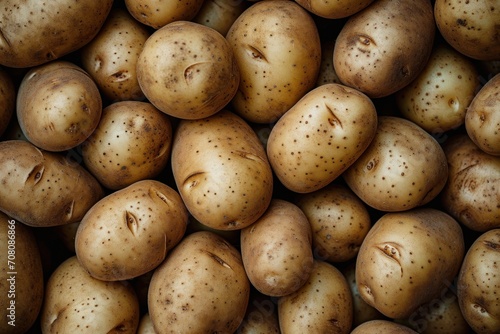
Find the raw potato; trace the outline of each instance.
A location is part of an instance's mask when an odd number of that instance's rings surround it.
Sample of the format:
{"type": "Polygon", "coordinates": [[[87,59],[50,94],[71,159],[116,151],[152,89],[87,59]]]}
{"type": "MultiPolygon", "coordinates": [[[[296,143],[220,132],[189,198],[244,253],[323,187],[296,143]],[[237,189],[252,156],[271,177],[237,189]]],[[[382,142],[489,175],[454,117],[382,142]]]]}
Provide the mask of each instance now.
{"type": "Polygon", "coordinates": [[[457,287],[458,301],[463,314],[466,320],[476,333],[492,334],[500,332],[500,305],[498,293],[500,290],[500,277],[498,274],[498,264],[500,261],[500,229],[492,229],[480,235],[473,243],[469,249],[464,259],[462,267],[458,277],[457,287]]]}
{"type": "Polygon", "coordinates": [[[342,83],[358,89],[373,98],[385,97],[403,88],[416,78],[423,69],[427,62],[431,53],[435,34],[435,27],[432,4],[430,0],[377,0],[364,9],[350,17],[337,37],[333,55],[335,71],[342,83]]]}
{"type": "Polygon", "coordinates": [[[109,105],[103,109],[101,120],[93,133],[82,145],[82,155],[85,166],[100,182],[104,186],[109,189],[116,190],[126,187],[137,181],[157,177],[169,163],[173,137],[171,119],[155,107],[150,102],[132,101],[119,101],[109,105]]]}
{"type": "Polygon", "coordinates": [[[0,29],[2,33],[0,37],[0,65],[17,68],[26,68],[43,64],[61,57],[79,49],[89,42],[95,37],[107,18],[113,4],[113,0],[103,0],[74,1],[70,2],[63,0],[44,1],[32,0],[25,1],[11,0],[3,0],[0,12],[0,29]]]}
{"type": "Polygon", "coordinates": [[[483,232],[495,228],[500,228],[500,156],[490,155],[484,152],[463,132],[449,138],[443,145],[449,167],[449,174],[446,185],[440,195],[441,204],[446,211],[467,227],[475,231],[483,232]]]}
{"type": "Polygon", "coordinates": [[[233,333],[243,320],[249,300],[250,284],[245,272],[239,251],[222,238],[209,231],[201,231],[186,236],[172,251],[165,261],[155,270],[150,283],[148,295],[148,304],[149,314],[157,333],[233,333]]]}
{"type": "Polygon", "coordinates": [[[446,45],[440,44],[434,49],[428,62],[424,69],[412,83],[395,93],[396,103],[403,117],[412,121],[431,134],[438,134],[455,129],[464,124],[466,112],[480,85],[479,74],[473,61],[457,51],[446,45]]]}
{"type": "Polygon", "coordinates": [[[500,36],[499,32],[500,12],[500,7],[497,0],[468,1],[454,0],[436,0],[434,5],[435,21],[440,33],[450,45],[463,54],[471,58],[481,60],[500,60],[500,36]]]}
{"type": "Polygon", "coordinates": [[[264,149],[259,139],[253,130],[242,118],[226,109],[212,116],[201,120],[183,120],[178,124],[174,137],[171,158],[173,176],[178,189],[188,210],[199,222],[212,228],[223,230],[239,230],[255,222],[265,211],[270,203],[273,191],[273,174],[264,149]]]}
{"type": "Polygon", "coordinates": [[[104,96],[112,102],[128,100],[140,100],[144,99],[144,95],[138,83],[136,72],[136,66],[139,55],[147,39],[151,35],[150,31],[136,20],[123,8],[117,7],[112,9],[104,25],[95,38],[89,43],[81,49],[81,54],[82,66],[95,81],[104,96]]]}
{"type": "Polygon", "coordinates": [[[245,1],[223,0],[205,0],[196,15],[192,21],[207,26],[216,30],[224,36],[225,36],[234,22],[247,7],[247,3],[245,1]]]}
{"type": "Polygon", "coordinates": [[[283,296],[297,291],[308,279],[313,267],[313,260],[311,228],[305,215],[299,207],[289,201],[274,198],[266,211],[255,223],[241,230],[241,240],[240,244],[243,263],[249,279],[253,286],[261,293],[268,296],[283,296]]]}
{"type": "Polygon", "coordinates": [[[297,193],[308,193],[321,189],[341,175],[363,152],[367,148],[374,137],[377,129],[377,113],[373,102],[364,94],[355,89],[339,84],[325,84],[314,89],[309,92],[281,117],[272,129],[267,142],[267,153],[274,172],[284,186],[297,193]]]}
{"type": "Polygon", "coordinates": [[[199,119],[213,115],[219,111],[228,104],[236,93],[240,77],[240,72],[231,48],[227,40],[217,31],[209,27],[197,23],[186,21],[175,21],[155,31],[147,40],[137,62],[137,77],[140,86],[148,100],[159,109],[169,115],[183,119],[199,119]]]}
{"type": "Polygon", "coordinates": [[[9,126],[9,123],[15,111],[16,99],[17,91],[12,77],[4,68],[0,68],[0,136],[2,136],[9,126]]]}
{"type": "Polygon", "coordinates": [[[273,334],[280,334],[279,321],[277,307],[277,303],[268,296],[262,294],[256,290],[252,290],[250,296],[249,303],[246,312],[245,317],[239,327],[235,334],[255,334],[260,333],[273,334]]]}
{"type": "Polygon", "coordinates": [[[483,151],[491,155],[500,156],[500,72],[485,83],[485,84],[475,96],[468,109],[465,118],[465,125],[467,133],[473,142],[483,151]]]}
{"type": "Polygon", "coordinates": [[[170,250],[180,242],[186,230],[188,218],[188,213],[178,193],[166,184],[155,180],[142,180],[120,190],[113,192],[96,203],[84,216],[78,228],[75,240],[75,249],[78,259],[81,264],[91,276],[97,279],[108,281],[126,280],[140,276],[156,268],[165,258],[170,250]]]}
{"type": "Polygon", "coordinates": [[[148,313],[145,313],[141,318],[137,332],[137,334],[157,334],[155,330],[152,322],[150,317],[148,313]]]}
{"type": "Polygon", "coordinates": [[[2,185],[0,189],[0,210],[17,220],[30,226],[45,227],[67,224],[80,221],[88,210],[100,199],[104,196],[104,190],[97,180],[84,168],[60,153],[49,152],[41,150],[29,142],[22,140],[0,141],[0,181],[2,185]]]}
{"type": "Polygon", "coordinates": [[[417,334],[419,333],[410,328],[404,325],[396,323],[390,320],[384,320],[379,319],[375,320],[372,320],[361,324],[354,328],[351,334],[417,334]]]}
{"type": "Polygon", "coordinates": [[[465,244],[462,229],[456,220],[444,212],[433,208],[419,208],[401,212],[387,213],[378,219],[365,238],[359,251],[356,263],[356,283],[361,297],[370,305],[374,307],[387,317],[397,319],[410,317],[419,307],[440,296],[441,292],[449,286],[459,271],[465,251],[465,244]]]}
{"type": "Polygon", "coordinates": [[[345,185],[332,183],[324,188],[311,193],[298,195],[295,204],[299,206],[307,217],[312,229],[312,243],[315,257],[332,263],[339,262],[344,262],[353,259],[357,254],[363,240],[371,227],[371,218],[365,204],[345,185]]]}
{"type": "Polygon", "coordinates": [[[285,334],[322,333],[330,333],[349,334],[351,329],[353,316],[353,304],[351,291],[345,277],[337,268],[326,262],[319,260],[315,260],[311,274],[305,285],[295,292],[279,298],[278,303],[279,320],[281,332],[285,334]]]}
{"type": "Polygon", "coordinates": [[[45,298],[40,317],[41,329],[44,334],[59,333],[126,333],[135,334],[139,323],[139,306],[135,292],[130,284],[124,281],[106,282],[91,277],[79,263],[75,255],[60,264],[51,275],[46,285],[45,298]]]}
{"type": "Polygon", "coordinates": [[[33,229],[19,222],[0,211],[0,255],[1,271],[0,292],[3,298],[0,298],[0,315],[2,319],[0,323],[0,333],[26,333],[35,323],[41,309],[44,295],[44,280],[41,255],[33,229]]]}
{"type": "Polygon", "coordinates": [[[296,2],[312,13],[321,17],[329,19],[336,19],[345,18],[355,14],[370,5],[374,0],[338,0],[334,1],[316,0],[296,0],[296,2]]]}
{"type": "Polygon", "coordinates": [[[258,1],[243,12],[234,22],[226,36],[232,48],[241,73],[240,78],[239,88],[231,103],[233,111],[251,123],[273,123],[280,117],[306,93],[315,86],[321,62],[321,44],[318,31],[314,21],[309,13],[294,1],[282,0],[276,1],[258,1]]]}
{"type": "Polygon", "coordinates": [[[89,137],[98,125],[102,112],[102,102],[99,90],[92,78],[80,67],[67,61],[57,60],[33,68],[24,76],[18,91],[16,108],[19,125],[27,139],[41,149],[58,152],[75,148],[89,137]]]}
{"type": "Polygon", "coordinates": [[[348,185],[366,204],[380,211],[392,212],[406,210],[425,205],[435,198],[441,191],[445,185],[448,174],[447,160],[442,148],[434,138],[419,126],[409,120],[392,116],[380,116],[376,135],[369,146],[364,152],[346,171],[343,176],[348,185]]]}

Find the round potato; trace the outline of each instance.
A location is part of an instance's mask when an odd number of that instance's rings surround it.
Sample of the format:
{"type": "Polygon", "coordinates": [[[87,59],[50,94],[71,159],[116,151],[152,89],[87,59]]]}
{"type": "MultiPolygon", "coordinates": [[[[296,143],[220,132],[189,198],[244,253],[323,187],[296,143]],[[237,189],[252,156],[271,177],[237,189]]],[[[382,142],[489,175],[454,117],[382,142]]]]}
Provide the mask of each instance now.
{"type": "Polygon", "coordinates": [[[92,207],[84,216],[78,228],[75,239],[75,251],[80,263],[92,277],[102,280],[111,281],[125,280],[140,276],[156,268],[165,258],[169,250],[179,243],[185,233],[188,219],[188,213],[178,193],[166,184],[153,180],[140,180],[125,188],[114,192],[103,198],[92,207]]]}
{"type": "Polygon", "coordinates": [[[282,0],[275,1],[258,1],[243,12],[235,21],[229,30],[226,36],[233,50],[239,68],[241,72],[238,90],[231,103],[233,111],[248,121],[256,123],[273,123],[280,117],[306,93],[315,86],[321,62],[321,44],[318,31],[314,21],[309,13],[294,1],[282,0]]]}
{"type": "Polygon", "coordinates": [[[171,158],[173,177],[186,206],[195,219],[203,224],[216,229],[225,230],[238,230],[250,225],[258,219],[266,210],[271,200],[273,192],[273,174],[263,146],[253,129],[242,118],[226,109],[214,115],[200,120],[182,120],[178,125],[174,135],[171,158]]]}
{"type": "Polygon", "coordinates": [[[370,5],[374,0],[339,0],[335,1],[313,0],[296,0],[296,2],[312,13],[318,16],[329,19],[336,19],[345,18],[355,14],[370,5]]]}
{"type": "Polygon", "coordinates": [[[326,84],[317,87],[309,92],[281,117],[272,129],[267,142],[267,152],[273,171],[284,186],[297,193],[307,193],[321,189],[341,175],[363,152],[367,148],[374,137],[377,129],[377,113],[373,102],[364,94],[355,89],[339,84],[326,84]]]}
{"type": "Polygon", "coordinates": [[[137,79],[142,90],[149,101],[166,114],[182,119],[200,119],[215,114],[228,104],[236,93],[240,76],[240,72],[231,48],[227,40],[216,30],[198,23],[186,21],[175,21],[155,31],[147,40],[137,62],[137,79]]]}
{"type": "Polygon", "coordinates": [[[104,23],[113,4],[113,0],[103,0],[74,1],[70,2],[58,0],[48,1],[29,0],[20,2],[16,0],[3,0],[0,15],[0,29],[2,33],[0,37],[0,65],[17,68],[26,68],[36,66],[54,60],[79,49],[92,40],[97,34],[104,23]]]}
{"type": "Polygon", "coordinates": [[[249,301],[250,285],[241,260],[241,255],[237,249],[228,243],[221,237],[209,231],[200,231],[186,236],[172,251],[165,261],[154,271],[150,284],[148,294],[148,303],[149,315],[157,333],[233,333],[242,322],[249,301]]]}
{"type": "Polygon", "coordinates": [[[0,136],[2,136],[7,129],[9,125],[11,119],[15,111],[16,105],[16,98],[17,92],[14,83],[13,79],[9,73],[4,69],[0,67],[0,136]]]}
{"type": "Polygon", "coordinates": [[[482,150],[486,153],[491,155],[500,156],[500,72],[486,82],[480,90],[474,97],[465,115],[465,126],[467,133],[473,142],[482,150]]]}
{"type": "Polygon", "coordinates": [[[381,211],[392,212],[406,210],[427,204],[439,194],[445,185],[448,174],[448,169],[446,157],[440,144],[428,133],[413,122],[399,117],[389,116],[379,116],[378,128],[375,136],[370,145],[356,161],[343,173],[344,180],[357,196],[370,206],[381,211]]]}
{"type": "Polygon", "coordinates": [[[387,0],[378,0],[350,17],[340,32],[335,43],[333,59],[336,73],[343,84],[356,88],[374,98],[384,97],[394,93],[407,85],[416,78],[423,69],[427,62],[431,53],[435,34],[435,27],[432,4],[427,0],[403,0],[399,1],[387,0]]]}
{"type": "Polygon", "coordinates": [[[196,15],[192,20],[194,22],[205,25],[216,30],[224,36],[225,36],[234,22],[247,7],[247,1],[223,0],[205,0],[196,15]]]}
{"type": "Polygon", "coordinates": [[[66,156],[59,153],[43,151],[27,141],[21,140],[0,141],[0,181],[2,185],[0,189],[0,210],[17,220],[30,226],[45,227],[67,224],[80,221],[88,210],[100,199],[104,196],[104,190],[100,184],[86,169],[72,161],[66,156]]]}
{"type": "Polygon", "coordinates": [[[370,305],[374,307],[387,317],[397,319],[410,317],[419,307],[439,296],[441,292],[447,288],[459,272],[465,251],[465,244],[462,229],[456,220],[444,212],[433,208],[417,208],[403,212],[385,213],[372,227],[363,242],[356,260],[356,283],[361,297],[370,305]]]}
{"type": "Polygon", "coordinates": [[[410,328],[404,325],[396,323],[390,320],[376,319],[378,320],[372,320],[361,324],[354,328],[351,334],[417,334],[419,333],[410,328]]]}
{"type": "Polygon", "coordinates": [[[313,260],[311,228],[306,216],[298,206],[290,202],[275,198],[271,202],[267,211],[253,224],[241,230],[241,240],[240,244],[243,263],[249,279],[253,286],[261,293],[270,296],[283,296],[294,292],[304,285],[309,278],[313,267],[313,260]]]}
{"type": "Polygon", "coordinates": [[[108,282],[96,279],[89,275],[77,260],[76,256],[72,256],[60,264],[51,275],[46,285],[45,297],[40,316],[40,325],[42,332],[47,334],[56,333],[124,333],[135,334],[139,323],[139,306],[135,292],[129,283],[122,281],[108,282]]]}
{"type": "Polygon", "coordinates": [[[99,90],[92,78],[80,67],[67,61],[57,60],[33,68],[25,75],[18,90],[16,108],[18,121],[21,129],[28,140],[38,147],[50,151],[64,151],[76,147],[88,138],[98,125],[102,112],[102,102],[99,90]]]}
{"type": "Polygon", "coordinates": [[[102,115],[99,123],[92,135],[82,144],[82,155],[85,166],[106,188],[114,190],[121,189],[137,181],[157,177],[169,163],[173,137],[171,120],[168,116],[160,111],[149,102],[133,101],[128,100],[112,103],[103,109],[102,115]]]}
{"type": "Polygon", "coordinates": [[[498,292],[500,289],[500,277],[498,274],[498,264],[500,261],[500,229],[492,229],[482,234],[476,239],[468,250],[463,262],[458,278],[457,287],[457,292],[460,308],[466,320],[476,333],[492,334],[500,332],[500,306],[498,292]]]}

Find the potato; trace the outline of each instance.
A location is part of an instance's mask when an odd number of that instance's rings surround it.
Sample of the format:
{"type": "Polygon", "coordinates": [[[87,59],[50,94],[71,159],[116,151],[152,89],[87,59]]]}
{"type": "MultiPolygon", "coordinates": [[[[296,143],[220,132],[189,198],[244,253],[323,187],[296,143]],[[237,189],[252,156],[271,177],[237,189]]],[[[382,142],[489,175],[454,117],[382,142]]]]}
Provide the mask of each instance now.
{"type": "Polygon", "coordinates": [[[140,314],[136,295],[131,285],[125,281],[108,282],[96,279],[90,276],[80,264],[74,255],[60,264],[51,275],[46,285],[45,297],[40,316],[41,331],[46,334],[55,333],[128,333],[135,334],[138,326],[140,314]]]}
{"type": "Polygon", "coordinates": [[[2,296],[0,300],[0,314],[2,318],[0,325],[0,333],[26,333],[35,323],[40,312],[44,296],[44,281],[42,261],[35,234],[31,228],[13,219],[0,211],[0,244],[1,248],[0,257],[1,269],[0,292],[2,296]]]}
{"type": "Polygon", "coordinates": [[[372,320],[361,324],[354,328],[351,334],[415,334],[419,333],[404,325],[393,322],[394,321],[377,319],[378,320],[372,320]]]}
{"type": "Polygon", "coordinates": [[[311,274],[305,285],[295,292],[279,298],[278,303],[279,319],[281,333],[349,333],[352,325],[353,313],[352,295],[345,277],[337,268],[326,262],[319,260],[315,260],[311,274]]]}
{"type": "Polygon", "coordinates": [[[445,187],[439,196],[442,207],[446,211],[466,227],[472,230],[482,232],[495,228],[500,228],[500,173],[500,157],[487,154],[474,144],[468,135],[463,132],[450,137],[442,146],[446,155],[449,167],[449,173],[445,187]]]}
{"type": "Polygon", "coordinates": [[[260,333],[273,334],[280,334],[279,321],[277,307],[277,303],[268,296],[262,294],[254,289],[251,292],[249,301],[245,316],[242,322],[235,333],[236,334],[255,334],[260,333]]]}
{"type": "Polygon", "coordinates": [[[107,18],[113,4],[113,0],[106,0],[74,1],[70,3],[66,1],[52,1],[46,2],[35,0],[24,1],[20,2],[16,0],[4,0],[2,4],[2,10],[0,16],[0,29],[2,33],[0,37],[0,65],[17,68],[26,68],[40,65],[59,58],[81,48],[95,37],[107,18]]]}
{"type": "Polygon", "coordinates": [[[148,304],[149,314],[157,333],[233,333],[243,320],[249,300],[250,285],[244,269],[239,251],[219,236],[209,231],[200,231],[186,236],[172,251],[163,263],[155,270],[151,279],[148,295],[148,304]]]}
{"type": "Polygon", "coordinates": [[[401,212],[386,213],[377,221],[367,234],[359,251],[356,263],[355,273],[357,286],[361,297],[370,305],[374,307],[387,317],[396,319],[408,317],[421,306],[439,296],[442,291],[450,284],[459,271],[465,251],[464,239],[461,227],[456,220],[443,211],[431,208],[417,208],[401,212]]]}
{"type": "Polygon", "coordinates": [[[82,66],[94,80],[104,96],[112,102],[128,100],[142,100],[145,98],[137,80],[136,69],[136,65],[141,51],[147,39],[151,33],[146,27],[142,25],[134,18],[130,14],[126,9],[119,7],[114,7],[108,16],[106,21],[96,37],[81,49],[81,58],[82,66]]]}
{"type": "Polygon", "coordinates": [[[345,262],[354,258],[357,254],[363,240],[371,227],[371,218],[366,206],[346,185],[332,183],[321,189],[311,193],[298,195],[294,203],[301,208],[310,223],[312,231],[312,244],[315,257],[332,263],[341,262],[345,262]]]}
{"type": "Polygon", "coordinates": [[[102,104],[100,92],[92,78],[80,67],[67,61],[57,60],[33,68],[24,76],[18,91],[16,108],[18,121],[21,129],[28,140],[38,147],[50,151],[64,151],[76,147],[88,138],[98,125],[102,112],[102,104]]]}
{"type": "Polygon", "coordinates": [[[137,334],[156,334],[153,324],[150,318],[148,313],[146,313],[142,315],[137,332],[137,334]]]}
{"type": "Polygon", "coordinates": [[[91,206],[104,196],[104,190],[100,184],[86,169],[72,161],[66,156],[60,153],[43,151],[27,141],[21,140],[0,141],[0,181],[2,185],[0,189],[0,210],[17,220],[30,226],[45,227],[67,224],[80,221],[91,206]]]}
{"type": "Polygon", "coordinates": [[[267,152],[273,171],[284,186],[297,193],[308,193],[321,189],[341,175],[363,152],[367,148],[374,137],[377,129],[377,113],[373,102],[364,94],[355,89],[340,84],[324,84],[310,91],[281,117],[272,129],[267,142],[267,152]]]}
{"type": "Polygon", "coordinates": [[[463,125],[465,121],[465,116],[469,106],[475,95],[480,84],[479,79],[479,73],[473,61],[447,45],[440,44],[435,47],[427,64],[423,70],[412,83],[395,93],[396,103],[403,117],[414,122],[431,134],[438,134],[455,129],[463,125]]]}
{"type": "Polygon", "coordinates": [[[157,30],[146,40],[137,62],[137,79],[142,90],[149,101],[166,114],[183,119],[198,119],[210,116],[216,113],[228,104],[237,92],[240,74],[236,60],[228,41],[218,32],[214,29],[197,23],[186,21],[175,21],[157,30]]]}
{"type": "Polygon", "coordinates": [[[468,250],[463,262],[458,278],[457,285],[457,291],[459,304],[465,319],[476,333],[492,334],[500,332],[500,306],[498,294],[500,287],[500,278],[498,274],[498,264],[500,261],[500,229],[493,229],[483,233],[476,239],[468,250]]]}
{"type": "Polygon", "coordinates": [[[253,286],[260,292],[265,295],[277,297],[293,293],[306,283],[313,268],[313,260],[311,228],[305,215],[299,207],[288,201],[274,198],[265,213],[253,224],[241,230],[241,240],[240,244],[243,263],[249,279],[253,286]]]}
{"type": "Polygon", "coordinates": [[[378,0],[350,17],[340,32],[335,43],[333,59],[336,73],[343,84],[356,88],[373,98],[385,97],[403,88],[416,78],[423,69],[427,62],[431,53],[435,34],[435,27],[432,4],[429,0],[378,0]]]}
{"type": "Polygon", "coordinates": [[[374,0],[355,0],[357,1],[347,0],[328,1],[322,0],[296,0],[296,2],[312,13],[320,17],[331,19],[336,19],[345,18],[355,14],[370,5],[374,0]]]}
{"type": "Polygon", "coordinates": [[[231,102],[232,110],[249,122],[260,123],[271,123],[277,120],[307,92],[315,86],[321,62],[321,44],[318,31],[314,21],[309,13],[294,1],[279,0],[277,1],[259,1],[253,4],[237,18],[227,33],[226,38],[231,46],[241,73],[238,91],[231,102]]]}
{"type": "Polygon", "coordinates": [[[82,155],[85,166],[100,182],[105,187],[114,190],[121,189],[137,181],[157,177],[169,163],[173,137],[171,119],[165,114],[148,102],[134,101],[129,100],[112,103],[103,109],[102,116],[96,129],[82,145],[82,155]]]}
{"type": "Polygon", "coordinates": [[[12,77],[4,68],[0,68],[0,136],[2,136],[7,129],[11,119],[15,111],[16,99],[17,91],[12,77]]]}
{"type": "Polygon", "coordinates": [[[500,60],[500,36],[499,32],[500,12],[498,1],[494,0],[472,1],[450,0],[436,0],[434,4],[435,21],[439,32],[450,45],[463,54],[471,58],[481,60],[500,60]]]}
{"type": "Polygon", "coordinates": [[[479,92],[475,95],[467,110],[465,117],[465,126],[467,133],[473,142],[483,151],[491,155],[500,156],[500,114],[498,106],[500,105],[500,72],[486,82],[481,88],[479,92]]]}
{"type": "Polygon", "coordinates": [[[411,121],[396,116],[379,116],[378,128],[375,136],[370,145],[356,161],[343,173],[343,178],[354,193],[370,206],[381,211],[391,212],[407,210],[427,204],[439,194],[445,185],[448,174],[446,157],[440,144],[427,132],[411,121]]]}
{"type": "Polygon", "coordinates": [[[174,134],[171,158],[173,176],[180,194],[187,208],[193,217],[201,223],[215,229],[226,230],[238,230],[250,225],[258,219],[266,210],[271,200],[273,193],[273,174],[264,149],[255,132],[242,118],[225,109],[210,117],[199,120],[182,120],[178,125],[174,134]]]}
{"type": "Polygon", "coordinates": [[[185,233],[188,219],[188,213],[178,193],[166,184],[155,180],[140,180],[127,187],[109,194],[94,205],[84,216],[78,228],[75,239],[75,249],[78,260],[91,276],[98,279],[108,281],[127,280],[144,274],[156,268],[165,258],[168,252],[181,240],[185,233]]]}
{"type": "Polygon", "coordinates": [[[205,25],[216,30],[224,36],[225,36],[234,22],[248,6],[247,7],[247,2],[243,1],[225,0],[205,0],[196,15],[192,20],[194,22],[205,25]]]}

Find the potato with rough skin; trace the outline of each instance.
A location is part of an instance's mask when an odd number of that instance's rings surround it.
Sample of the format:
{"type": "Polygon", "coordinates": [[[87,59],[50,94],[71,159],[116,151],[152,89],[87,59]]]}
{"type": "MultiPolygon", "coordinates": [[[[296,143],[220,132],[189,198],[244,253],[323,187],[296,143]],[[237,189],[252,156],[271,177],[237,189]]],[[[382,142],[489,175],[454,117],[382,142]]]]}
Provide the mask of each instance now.
{"type": "Polygon", "coordinates": [[[378,319],[376,320],[372,320],[361,324],[354,328],[351,334],[417,334],[419,333],[404,325],[396,323],[391,320],[384,320],[378,319]]]}
{"type": "Polygon", "coordinates": [[[92,277],[107,281],[114,281],[125,280],[137,277],[155,269],[165,258],[168,252],[180,242],[187,228],[188,213],[177,191],[162,182],[154,180],[140,180],[127,187],[114,192],[103,198],[88,210],[78,227],[75,239],[75,249],[79,262],[92,277]]]}
{"type": "Polygon", "coordinates": [[[0,142],[0,190],[0,210],[12,217],[30,226],[45,227],[67,224],[80,221],[88,210],[100,199],[104,196],[104,190],[100,184],[83,166],[79,165],[61,153],[49,152],[41,150],[29,142],[22,140],[9,140],[0,142]]]}
{"type": "Polygon", "coordinates": [[[345,18],[355,14],[370,5],[374,0],[338,0],[334,1],[320,0],[296,0],[296,2],[312,13],[318,16],[329,19],[336,19],[345,18]]]}
{"type": "Polygon", "coordinates": [[[12,77],[4,68],[0,68],[0,136],[2,136],[7,129],[9,125],[10,121],[12,117],[15,112],[16,99],[17,91],[12,77]]]}

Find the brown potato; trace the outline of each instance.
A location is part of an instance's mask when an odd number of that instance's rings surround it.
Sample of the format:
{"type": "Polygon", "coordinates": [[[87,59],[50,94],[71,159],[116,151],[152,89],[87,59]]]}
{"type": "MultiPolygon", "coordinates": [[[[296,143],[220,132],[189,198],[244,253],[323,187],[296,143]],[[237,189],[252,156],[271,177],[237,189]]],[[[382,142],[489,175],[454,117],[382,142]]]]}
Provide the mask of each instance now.
{"type": "Polygon", "coordinates": [[[205,25],[216,30],[224,36],[225,36],[234,22],[248,6],[247,1],[233,0],[205,0],[196,15],[192,20],[194,22],[205,25]]]}
{"type": "Polygon", "coordinates": [[[250,296],[249,302],[244,319],[243,320],[235,334],[255,334],[259,333],[274,334],[280,334],[279,318],[278,316],[277,303],[271,297],[262,294],[256,290],[252,290],[250,296]]]}
{"type": "Polygon", "coordinates": [[[375,0],[339,0],[335,1],[313,0],[297,0],[295,1],[312,13],[323,18],[334,19],[346,18],[360,11],[369,5],[375,0]]]}
{"type": "Polygon", "coordinates": [[[361,324],[354,328],[351,334],[415,334],[419,333],[404,325],[396,323],[392,321],[388,320],[382,320],[376,319],[378,320],[372,320],[361,324]]]}
{"type": "Polygon", "coordinates": [[[17,92],[15,87],[14,82],[10,74],[4,69],[0,67],[0,136],[2,136],[7,129],[11,119],[15,111],[16,99],[17,92]]]}

